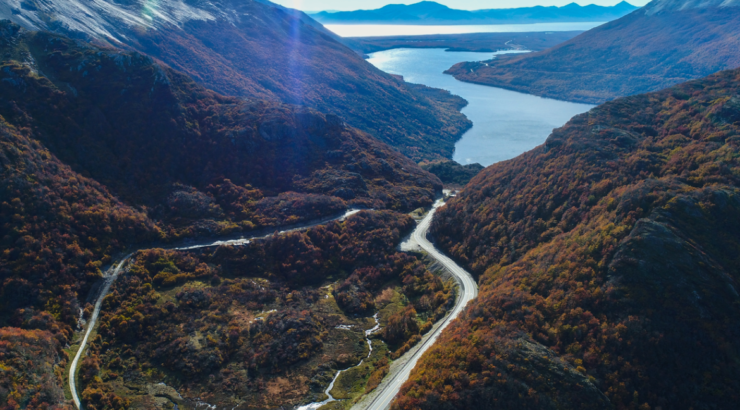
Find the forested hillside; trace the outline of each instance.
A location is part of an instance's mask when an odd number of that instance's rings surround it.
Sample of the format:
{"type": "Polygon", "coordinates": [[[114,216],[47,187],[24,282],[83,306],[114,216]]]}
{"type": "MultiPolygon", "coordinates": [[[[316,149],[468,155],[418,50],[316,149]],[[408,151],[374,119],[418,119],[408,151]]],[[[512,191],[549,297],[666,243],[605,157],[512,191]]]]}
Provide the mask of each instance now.
{"type": "Polygon", "coordinates": [[[250,210],[237,207],[288,191],[331,196],[350,204],[407,209],[429,203],[441,186],[436,178],[415,166],[411,161],[365,134],[346,126],[338,117],[291,106],[260,102],[245,102],[233,97],[224,97],[197,85],[184,75],[160,65],[144,55],[88,46],[52,34],[27,32],[11,24],[4,26],[15,33],[7,37],[2,51],[14,57],[4,62],[2,90],[5,97],[0,112],[10,124],[31,129],[35,137],[72,168],[102,183],[128,202],[152,208],[160,220],[230,219],[234,222],[248,218],[250,210]]]}
{"type": "Polygon", "coordinates": [[[360,213],[345,221],[269,239],[240,247],[222,247],[190,252],[149,250],[138,253],[128,270],[105,299],[98,338],[93,343],[80,371],[87,408],[116,408],[109,403],[127,403],[129,408],[159,408],[164,402],[190,408],[199,402],[220,407],[254,409],[289,407],[301,402],[320,400],[337,370],[351,368],[365,358],[365,365],[350,372],[350,381],[339,380],[333,394],[347,399],[375,387],[387,370],[389,356],[430,328],[433,321],[443,316],[453,301],[452,288],[430,273],[414,256],[394,252],[402,236],[415,225],[411,217],[386,211],[360,213]],[[369,316],[378,311],[385,342],[374,340],[372,357],[362,332],[375,324],[369,316]],[[346,383],[359,391],[342,388],[346,383]]]}
{"type": "Polygon", "coordinates": [[[506,408],[729,409],[740,400],[740,295],[740,109],[740,71],[734,69],[659,92],[620,99],[596,108],[554,131],[545,144],[514,159],[488,167],[439,212],[432,229],[438,244],[480,277],[480,296],[422,359],[395,406],[399,409],[506,408]]]}
{"type": "MultiPolygon", "coordinates": [[[[307,106],[325,113],[338,115],[349,124],[370,134],[417,160],[451,157],[455,141],[472,125],[456,107],[440,102],[436,94],[420,94],[400,80],[377,69],[340,42],[336,36],[301,12],[280,7],[267,1],[243,0],[188,1],[166,0],[151,2],[142,0],[124,1],[105,0],[89,3],[76,0],[62,0],[51,2],[11,0],[8,4],[0,5],[0,18],[7,18],[29,29],[54,31],[76,38],[84,38],[145,53],[192,77],[196,82],[225,95],[307,106]]],[[[464,100],[455,96],[459,106],[464,106],[464,100]]]]}
{"type": "Polygon", "coordinates": [[[100,268],[109,257],[128,243],[153,240],[159,237],[159,230],[144,213],[123,203],[111,195],[102,185],[71,170],[40,144],[26,135],[27,130],[19,130],[0,118],[0,222],[2,228],[0,262],[0,401],[11,409],[40,409],[63,403],[62,382],[67,356],[62,347],[69,342],[77,322],[81,305],[95,280],[101,276],[100,268]]]}
{"type": "Polygon", "coordinates": [[[191,79],[138,53],[97,47],[54,34],[27,31],[7,21],[0,23],[0,221],[2,225],[0,265],[0,401],[14,408],[45,408],[61,405],[62,373],[68,358],[62,347],[69,345],[92,290],[107,266],[125,250],[197,236],[208,236],[280,226],[341,213],[350,206],[411,210],[430,203],[442,186],[439,180],[390,147],[349,126],[335,116],[300,107],[221,96],[194,83],[191,79]],[[40,355],[30,362],[22,359],[30,354],[40,355]]]}
{"type": "Polygon", "coordinates": [[[719,71],[740,67],[740,4],[734,1],[716,0],[689,2],[682,0],[656,0],[645,7],[619,19],[595,28],[550,49],[531,54],[499,57],[492,61],[461,63],[447,71],[459,80],[500,87],[563,100],[598,104],[621,97],[659,90],[686,81],[703,77],[719,71]]]}

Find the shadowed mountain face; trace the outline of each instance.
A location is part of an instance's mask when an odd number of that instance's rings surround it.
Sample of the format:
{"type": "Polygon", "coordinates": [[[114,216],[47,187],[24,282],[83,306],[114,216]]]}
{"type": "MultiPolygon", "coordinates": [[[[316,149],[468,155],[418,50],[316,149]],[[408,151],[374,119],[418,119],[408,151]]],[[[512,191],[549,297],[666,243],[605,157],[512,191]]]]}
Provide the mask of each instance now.
{"type": "Polygon", "coordinates": [[[510,161],[498,163],[482,171],[435,218],[432,233],[441,247],[479,276],[480,297],[423,358],[401,393],[396,409],[496,408],[501,409],[622,409],[733,408],[740,398],[740,224],[740,70],[731,70],[655,93],[619,99],[591,110],[553,132],[545,144],[510,161]]]}
{"type": "Polygon", "coordinates": [[[150,55],[187,74],[201,84],[222,94],[302,105],[342,117],[346,122],[371,134],[415,159],[450,157],[456,141],[471,124],[459,111],[466,102],[445,92],[436,93],[422,92],[399,79],[379,71],[340,42],[336,36],[302,13],[266,2],[249,0],[186,1],[166,0],[151,2],[140,0],[119,1],[105,0],[89,4],[75,0],[46,1],[38,0],[10,1],[0,5],[0,17],[9,19],[27,28],[55,31],[71,36],[97,40],[119,47],[134,49],[150,55]]]}
{"type": "MultiPolygon", "coordinates": [[[[68,357],[62,347],[72,344],[75,329],[104,267],[133,250],[200,236],[243,234],[333,216],[352,206],[409,210],[430,205],[443,184],[396,150],[345,123],[337,116],[286,104],[228,97],[202,87],[186,76],[138,52],[95,46],[48,32],[32,32],[4,20],[0,24],[0,286],[0,402],[14,409],[73,408],[65,402],[61,379],[68,357]]],[[[410,218],[390,211],[370,225],[391,235],[371,234],[372,243],[347,252],[359,259],[372,247],[380,259],[397,245],[397,237],[414,224],[410,218]]],[[[89,386],[99,380],[99,360],[84,360],[79,377],[84,408],[125,408],[127,400],[89,386]]],[[[330,264],[318,263],[314,253],[292,266],[288,257],[275,257],[280,269],[294,273],[309,260],[323,276],[330,264]]],[[[167,287],[200,277],[193,273],[170,275],[167,287]]],[[[290,360],[280,360],[271,368],[282,371],[305,356],[290,355],[290,360]]],[[[303,283],[309,276],[300,274],[293,280],[288,277],[275,286],[285,290],[285,282],[303,283]]],[[[340,260],[335,247],[327,242],[319,247],[331,253],[326,259],[340,260]]],[[[331,273],[341,276],[355,268],[349,262],[331,273]]],[[[275,245],[294,258],[297,245],[275,245]]],[[[307,393],[307,378],[298,396],[282,400],[301,401],[307,393]]],[[[322,346],[318,336],[311,336],[313,347],[322,346]]],[[[305,238],[291,237],[303,246],[311,242],[305,238]]],[[[202,264],[197,271],[215,273],[202,264]]],[[[146,329],[154,344],[162,342],[146,329]]],[[[274,278],[270,268],[262,276],[274,278]]],[[[190,312],[182,320],[193,321],[190,312]]],[[[323,235],[333,241],[338,235],[323,235]]],[[[133,404],[128,408],[150,408],[133,404]]]]}
{"type": "Polygon", "coordinates": [[[734,1],[666,1],[653,1],[647,6],[624,17],[586,32],[571,40],[547,50],[522,56],[503,57],[484,63],[460,63],[447,71],[460,80],[506,88],[554,98],[587,103],[601,103],[619,97],[659,90],[686,81],[706,76],[718,71],[740,67],[740,4],[734,1]]]}
{"type": "Polygon", "coordinates": [[[326,194],[352,201],[366,198],[373,201],[382,197],[400,205],[389,182],[411,181],[427,192],[415,200],[430,201],[440,183],[400,154],[362,132],[349,127],[336,116],[320,114],[309,109],[267,102],[247,101],[223,96],[199,86],[187,77],[139,53],[97,48],[44,32],[28,32],[6,22],[3,49],[5,56],[2,87],[4,97],[0,112],[10,124],[34,129],[34,136],[74,169],[101,182],[132,203],[155,206],[165,200],[173,183],[183,183],[203,191],[211,183],[225,178],[239,186],[248,184],[268,195],[289,191],[326,194]],[[374,188],[375,179],[386,181],[374,188]]]}
{"type": "Polygon", "coordinates": [[[560,7],[545,7],[541,6],[522,8],[475,10],[477,11],[457,10],[435,2],[426,1],[410,5],[389,5],[376,10],[361,10],[345,12],[322,12],[311,15],[320,22],[326,24],[510,24],[552,22],[609,21],[621,17],[637,8],[626,2],[622,2],[612,7],[605,7],[593,5],[583,6],[573,3],[560,7]]]}
{"type": "Polygon", "coordinates": [[[320,114],[309,109],[270,102],[247,102],[205,89],[183,75],[139,53],[100,48],[49,33],[27,31],[10,22],[0,23],[0,129],[3,143],[0,150],[3,237],[2,246],[9,251],[0,255],[0,324],[17,308],[37,306],[59,296],[62,307],[57,319],[69,324],[75,317],[73,294],[98,276],[101,264],[126,245],[198,235],[211,235],[292,223],[340,212],[351,205],[408,210],[430,204],[442,186],[439,180],[393,149],[358,130],[349,127],[336,116],[320,114]],[[79,245],[79,252],[62,252],[72,243],[79,245]],[[51,294],[41,294],[36,287],[43,284],[51,294]],[[56,248],[58,259],[44,252],[56,248]],[[13,280],[20,271],[25,279],[13,280]]]}

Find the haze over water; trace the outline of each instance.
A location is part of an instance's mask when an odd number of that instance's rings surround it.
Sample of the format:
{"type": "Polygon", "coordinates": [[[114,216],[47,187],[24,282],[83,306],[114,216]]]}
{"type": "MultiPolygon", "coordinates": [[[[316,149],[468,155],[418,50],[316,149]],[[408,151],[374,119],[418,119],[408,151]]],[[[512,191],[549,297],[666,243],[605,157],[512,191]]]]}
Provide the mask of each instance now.
{"type": "Polygon", "coordinates": [[[410,35],[460,34],[473,33],[531,32],[570,31],[585,31],[600,26],[604,22],[566,22],[564,23],[542,23],[520,24],[476,25],[404,25],[382,24],[326,24],[325,27],[336,34],[343,37],[364,37],[410,35]]]}
{"type": "Polygon", "coordinates": [[[492,87],[461,82],[443,72],[458,62],[467,61],[482,61],[491,59],[492,55],[505,53],[446,52],[442,49],[394,49],[370,54],[368,61],[383,71],[403,76],[407,82],[416,83],[447,90],[466,99],[470,104],[461,111],[475,124],[456,145],[453,159],[462,164],[479,163],[485,166],[515,157],[542,144],[554,129],[564,125],[571,117],[592,109],[593,105],[564,102],[492,87]]]}

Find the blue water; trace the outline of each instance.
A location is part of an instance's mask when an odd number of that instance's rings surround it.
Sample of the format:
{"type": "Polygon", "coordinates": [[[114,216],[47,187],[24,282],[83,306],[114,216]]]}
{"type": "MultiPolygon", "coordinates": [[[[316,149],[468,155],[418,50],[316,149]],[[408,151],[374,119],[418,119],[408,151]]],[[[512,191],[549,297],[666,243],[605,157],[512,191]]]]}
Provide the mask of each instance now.
{"type": "Polygon", "coordinates": [[[476,25],[396,25],[374,24],[326,24],[326,28],[343,37],[363,37],[413,35],[454,34],[479,33],[527,32],[574,31],[586,31],[603,24],[603,22],[567,22],[563,23],[542,23],[520,24],[476,25]]]}
{"type": "Polygon", "coordinates": [[[470,103],[462,112],[474,123],[473,128],[466,133],[456,145],[453,159],[462,164],[479,163],[485,166],[515,157],[543,143],[553,130],[563,125],[571,118],[592,108],[592,105],[573,103],[544,98],[497,88],[461,82],[443,72],[458,62],[467,61],[482,61],[491,59],[493,55],[502,53],[447,52],[442,49],[396,49],[371,54],[368,61],[383,71],[403,76],[407,82],[423,84],[428,86],[447,90],[466,99],[470,103]]]}

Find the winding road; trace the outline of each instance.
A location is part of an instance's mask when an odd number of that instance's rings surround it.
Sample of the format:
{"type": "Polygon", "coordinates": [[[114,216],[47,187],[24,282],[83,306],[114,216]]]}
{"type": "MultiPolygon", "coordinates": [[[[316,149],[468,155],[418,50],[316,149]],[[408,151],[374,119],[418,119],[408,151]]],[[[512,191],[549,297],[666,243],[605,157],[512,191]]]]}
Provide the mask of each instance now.
{"type": "Polygon", "coordinates": [[[478,293],[477,283],[471,275],[449,258],[437,250],[433,244],[427,239],[427,234],[436,210],[445,203],[441,199],[436,202],[431,210],[418,225],[412,236],[419,246],[433,258],[443,265],[455,278],[460,285],[460,291],[454,307],[446,317],[440,322],[424,337],[419,345],[396,361],[404,363],[399,367],[391,369],[391,373],[378,387],[374,392],[354,406],[352,410],[384,410],[388,409],[404,382],[406,382],[419,359],[436,341],[444,329],[459,315],[469,302],[477,297],[478,293]]]}
{"type": "MultiPolygon", "coordinates": [[[[449,258],[437,250],[426,237],[436,210],[443,205],[444,201],[440,199],[417,226],[411,236],[420,247],[441,264],[452,274],[461,287],[454,307],[442,321],[438,322],[422,341],[409,352],[394,362],[397,366],[392,366],[390,375],[380,384],[376,390],[352,408],[359,410],[387,410],[421,356],[434,344],[442,332],[478,294],[477,284],[471,275],[449,258]]],[[[81,357],[85,350],[90,336],[97,323],[103,300],[127,262],[138,251],[135,251],[123,258],[105,279],[104,284],[97,299],[83,339],[70,367],[69,376],[70,391],[77,409],[82,409],[76,386],[75,374],[81,357]]],[[[188,250],[225,245],[245,245],[254,239],[265,238],[265,234],[244,238],[217,240],[212,239],[199,243],[191,243],[181,247],[170,247],[176,250],[188,250]]],[[[343,220],[361,210],[353,209],[338,217],[328,218],[281,231],[279,234],[305,229],[337,220],[343,220]]]]}
{"type": "MultiPolygon", "coordinates": [[[[112,270],[110,274],[104,278],[105,281],[96,302],[83,339],[77,352],[71,364],[69,372],[69,384],[72,397],[76,408],[82,410],[81,404],[76,387],[76,373],[78,366],[80,360],[88,342],[90,336],[97,323],[103,300],[108,293],[110,288],[117,278],[126,263],[138,250],[124,257],[112,270]]],[[[170,247],[167,249],[182,250],[189,250],[226,245],[232,245],[236,246],[249,244],[251,240],[263,238],[272,235],[262,232],[249,237],[242,237],[234,238],[233,235],[225,239],[217,239],[211,238],[198,243],[192,242],[179,247],[170,247]]],[[[356,213],[361,211],[358,209],[351,209],[339,216],[315,220],[307,223],[288,226],[283,228],[279,233],[280,234],[302,230],[321,225],[334,221],[341,221],[356,213]]]]}
{"type": "Polygon", "coordinates": [[[81,409],[80,401],[77,393],[75,379],[75,370],[77,369],[80,358],[99,316],[101,306],[104,298],[108,293],[111,286],[120,273],[121,270],[126,261],[128,261],[132,254],[130,254],[123,259],[114,269],[111,275],[106,277],[103,287],[97,300],[92,314],[90,319],[89,324],[82,342],[71,364],[69,376],[69,383],[71,392],[75,406],[79,409],[81,409]]]}

